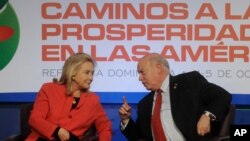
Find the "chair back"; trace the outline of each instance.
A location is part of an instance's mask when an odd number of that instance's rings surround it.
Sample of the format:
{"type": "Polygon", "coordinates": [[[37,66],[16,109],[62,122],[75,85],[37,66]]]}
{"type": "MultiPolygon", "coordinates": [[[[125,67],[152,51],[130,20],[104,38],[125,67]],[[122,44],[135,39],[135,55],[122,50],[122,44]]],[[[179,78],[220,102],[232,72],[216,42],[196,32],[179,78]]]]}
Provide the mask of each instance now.
{"type": "Polygon", "coordinates": [[[33,107],[33,103],[28,103],[26,104],[22,104],[20,107],[20,123],[21,135],[25,138],[30,134],[31,130],[29,124],[29,119],[31,111],[33,107]]]}
{"type": "Polygon", "coordinates": [[[230,132],[230,125],[234,123],[235,113],[235,109],[236,109],[234,105],[231,104],[228,112],[226,117],[225,118],[223,122],[218,136],[229,136],[230,132]]]}
{"type": "Polygon", "coordinates": [[[235,106],[231,104],[229,108],[229,110],[225,118],[219,131],[219,134],[215,137],[210,140],[212,141],[230,141],[230,125],[234,123],[235,114],[235,110],[236,110],[235,106]]]}

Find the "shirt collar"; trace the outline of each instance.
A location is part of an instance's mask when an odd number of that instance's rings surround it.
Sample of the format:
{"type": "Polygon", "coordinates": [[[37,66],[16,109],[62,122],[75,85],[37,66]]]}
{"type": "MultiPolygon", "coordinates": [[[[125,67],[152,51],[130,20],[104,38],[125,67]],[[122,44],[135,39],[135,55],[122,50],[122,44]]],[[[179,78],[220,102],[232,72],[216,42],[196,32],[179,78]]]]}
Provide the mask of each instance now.
{"type": "Polygon", "coordinates": [[[171,75],[167,75],[163,82],[161,86],[161,90],[165,93],[166,93],[169,85],[169,76],[171,75]]]}

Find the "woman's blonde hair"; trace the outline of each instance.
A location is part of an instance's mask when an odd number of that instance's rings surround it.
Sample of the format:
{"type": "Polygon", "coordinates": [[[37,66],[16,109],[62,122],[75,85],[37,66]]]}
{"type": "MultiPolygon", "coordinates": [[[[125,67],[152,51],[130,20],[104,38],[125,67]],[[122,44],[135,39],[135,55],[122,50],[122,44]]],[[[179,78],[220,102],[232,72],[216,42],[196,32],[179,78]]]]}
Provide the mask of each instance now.
{"type": "Polygon", "coordinates": [[[58,82],[60,84],[62,84],[66,86],[67,91],[67,95],[70,95],[72,92],[72,78],[80,68],[81,65],[86,62],[90,62],[91,63],[95,66],[96,64],[95,60],[89,55],[85,53],[77,53],[75,54],[70,56],[65,62],[62,69],[62,74],[58,82]]]}

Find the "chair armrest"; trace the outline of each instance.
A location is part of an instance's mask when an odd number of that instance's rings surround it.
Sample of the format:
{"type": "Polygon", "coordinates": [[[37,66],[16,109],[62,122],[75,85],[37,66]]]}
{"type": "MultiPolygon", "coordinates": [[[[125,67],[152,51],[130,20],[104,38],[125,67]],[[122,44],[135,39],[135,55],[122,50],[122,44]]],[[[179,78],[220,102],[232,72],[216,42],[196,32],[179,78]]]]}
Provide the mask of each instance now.
{"type": "Polygon", "coordinates": [[[89,135],[91,136],[86,136],[79,140],[82,141],[98,141],[98,137],[95,135],[89,135]]]}
{"type": "Polygon", "coordinates": [[[23,136],[19,134],[13,134],[15,135],[8,136],[5,141],[24,141],[25,140],[23,136]]]}
{"type": "Polygon", "coordinates": [[[82,139],[79,140],[82,141],[98,141],[98,135],[96,133],[96,129],[94,125],[92,125],[85,133],[82,139]]]}
{"type": "Polygon", "coordinates": [[[230,136],[223,136],[219,137],[216,137],[211,140],[212,141],[230,141],[230,136]]]}

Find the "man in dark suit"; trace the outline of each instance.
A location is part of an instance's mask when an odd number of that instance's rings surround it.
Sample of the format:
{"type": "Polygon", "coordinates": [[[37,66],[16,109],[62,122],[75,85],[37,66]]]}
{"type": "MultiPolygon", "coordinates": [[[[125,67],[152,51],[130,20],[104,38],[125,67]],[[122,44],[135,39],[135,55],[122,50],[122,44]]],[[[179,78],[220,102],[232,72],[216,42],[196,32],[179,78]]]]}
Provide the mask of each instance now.
{"type": "Polygon", "coordinates": [[[191,141],[208,140],[219,131],[221,123],[224,119],[229,109],[229,106],[231,102],[231,95],[227,91],[220,87],[207,81],[200,73],[196,71],[185,73],[175,76],[171,76],[170,73],[169,65],[165,58],[155,52],[151,54],[147,55],[140,59],[137,67],[139,75],[139,79],[147,90],[152,91],[147,95],[138,103],[137,115],[137,119],[135,122],[131,117],[131,108],[125,98],[123,104],[119,110],[119,112],[121,119],[121,131],[129,141],[172,141],[191,141]],[[161,95],[161,106],[159,112],[160,127],[153,128],[157,125],[154,120],[155,110],[154,108],[158,107],[156,103],[158,95],[161,95]],[[163,137],[157,138],[159,132],[163,133],[163,137]],[[161,89],[161,92],[157,92],[161,89]],[[161,131],[157,130],[161,128],[161,131]]]}

